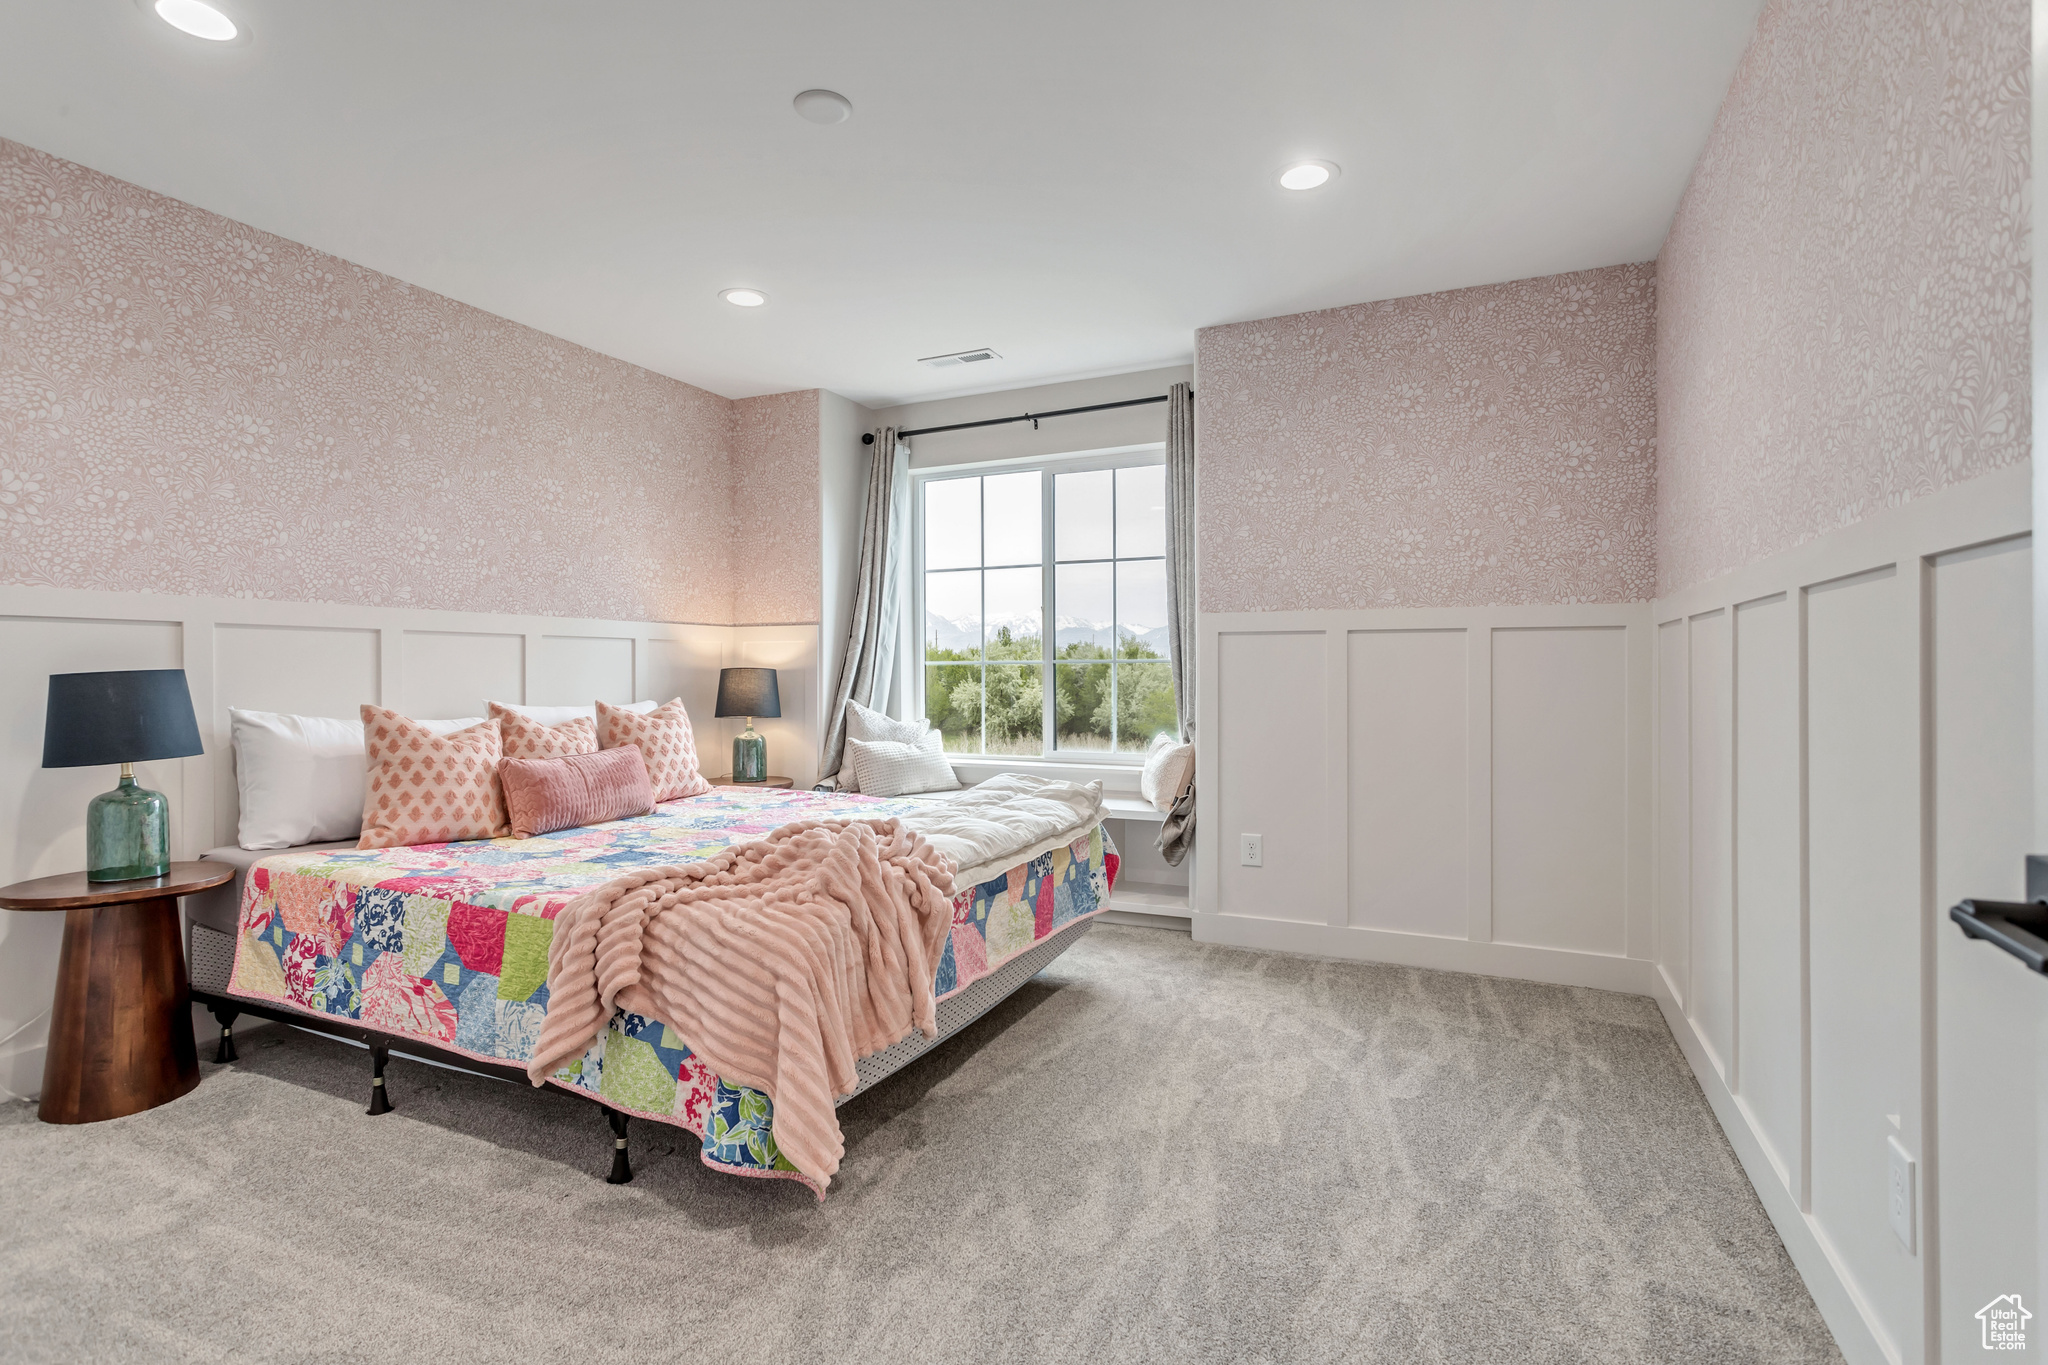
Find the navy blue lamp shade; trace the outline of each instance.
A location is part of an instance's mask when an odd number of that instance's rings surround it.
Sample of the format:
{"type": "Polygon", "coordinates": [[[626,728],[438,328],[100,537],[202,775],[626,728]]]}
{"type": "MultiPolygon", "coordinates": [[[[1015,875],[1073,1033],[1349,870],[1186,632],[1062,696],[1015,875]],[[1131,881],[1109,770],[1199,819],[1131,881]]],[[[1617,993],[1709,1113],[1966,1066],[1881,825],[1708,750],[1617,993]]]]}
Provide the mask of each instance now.
{"type": "Polygon", "coordinates": [[[732,777],[735,782],[764,782],[767,777],[765,738],[752,729],[752,717],[780,718],[779,688],[776,669],[757,667],[722,668],[715,712],[718,718],[741,716],[748,717],[748,726],[734,741],[732,777]]]}
{"type": "Polygon", "coordinates": [[[131,767],[134,763],[198,755],[203,750],[183,669],[163,669],[50,675],[42,767],[55,768],[121,764],[119,787],[95,798],[87,809],[88,880],[104,882],[163,876],[169,871],[168,806],[164,795],[138,787],[131,767]]]}
{"type": "Polygon", "coordinates": [[[780,708],[777,672],[774,668],[750,667],[737,667],[721,669],[715,715],[720,718],[739,716],[749,717],[780,718],[780,708]]]}

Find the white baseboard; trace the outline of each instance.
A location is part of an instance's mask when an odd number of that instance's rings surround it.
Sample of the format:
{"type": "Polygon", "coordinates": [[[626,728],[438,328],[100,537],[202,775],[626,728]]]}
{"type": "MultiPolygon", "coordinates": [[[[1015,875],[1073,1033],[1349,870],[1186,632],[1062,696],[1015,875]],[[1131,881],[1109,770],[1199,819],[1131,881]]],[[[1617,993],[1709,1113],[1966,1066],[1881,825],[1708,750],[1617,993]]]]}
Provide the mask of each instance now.
{"type": "Polygon", "coordinates": [[[1203,913],[1193,916],[1193,933],[1196,941],[1502,977],[1636,994],[1650,994],[1653,965],[1645,960],[1527,946],[1238,915],[1203,913]]]}
{"type": "Polygon", "coordinates": [[[1185,914],[1161,914],[1117,909],[1113,898],[1111,908],[1103,912],[1099,918],[1102,922],[1133,927],[1155,928],[1185,934],[1190,931],[1190,917],[1185,914]]]}
{"type": "Polygon", "coordinates": [[[1119,879],[1110,899],[1110,907],[1116,911],[1177,917],[1184,923],[1191,915],[1188,888],[1140,883],[1119,879]]]}
{"type": "Polygon", "coordinates": [[[1737,1099],[1728,1089],[1705,1044],[1679,1006],[1662,971],[1653,971],[1651,992],[1731,1146],[1849,1365],[1900,1365],[1901,1356],[1872,1325],[1872,1316],[1844,1275],[1812,1220],[1801,1210],[1737,1099]]]}

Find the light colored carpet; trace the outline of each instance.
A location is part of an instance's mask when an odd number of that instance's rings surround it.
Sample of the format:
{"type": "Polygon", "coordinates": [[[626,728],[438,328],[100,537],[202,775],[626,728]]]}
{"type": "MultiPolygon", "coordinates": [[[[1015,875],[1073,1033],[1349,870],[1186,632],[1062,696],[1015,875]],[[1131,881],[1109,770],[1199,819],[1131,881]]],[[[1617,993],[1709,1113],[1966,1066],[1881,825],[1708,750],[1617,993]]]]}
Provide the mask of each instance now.
{"type": "Polygon", "coordinates": [[[598,1110],[571,1097],[393,1061],[394,1114],[367,1118],[367,1054],[279,1027],[248,1033],[242,1058],[169,1107],[97,1126],[46,1127],[18,1104],[0,1117],[0,1355],[18,1361],[713,1360],[816,1362],[1793,1362],[1841,1359],[1650,999],[1210,947],[1157,930],[1102,926],[1021,992],[945,1047],[841,1109],[850,1151],[825,1205],[791,1182],[745,1181],[704,1170],[691,1136],[635,1122],[635,1183],[607,1186],[608,1134],[598,1110]]]}

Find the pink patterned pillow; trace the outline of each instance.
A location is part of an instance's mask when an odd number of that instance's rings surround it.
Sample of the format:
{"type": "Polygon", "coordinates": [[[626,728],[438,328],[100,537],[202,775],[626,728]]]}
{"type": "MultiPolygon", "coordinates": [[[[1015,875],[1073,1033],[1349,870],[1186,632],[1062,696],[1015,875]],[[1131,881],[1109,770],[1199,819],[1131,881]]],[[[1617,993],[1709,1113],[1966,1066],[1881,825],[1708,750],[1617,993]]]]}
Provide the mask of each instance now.
{"type": "Polygon", "coordinates": [[[546,759],[598,753],[599,749],[595,720],[585,717],[576,717],[554,726],[542,724],[503,704],[489,702],[490,715],[501,725],[504,759],[546,759]]]}
{"type": "Polygon", "coordinates": [[[495,720],[443,735],[388,708],[365,704],[361,708],[368,771],[360,849],[369,849],[502,837],[510,831],[496,774],[501,754],[500,726],[495,720]]]}
{"type": "Polygon", "coordinates": [[[546,759],[506,759],[498,769],[514,837],[523,839],[557,830],[579,827],[652,812],[656,806],[647,769],[637,745],[626,745],[606,751],[546,759]]]}
{"type": "Polygon", "coordinates": [[[630,744],[638,745],[647,767],[657,803],[699,795],[712,789],[699,770],[691,725],[682,701],[677,698],[649,713],[638,713],[600,701],[596,702],[598,733],[603,750],[630,744]]]}

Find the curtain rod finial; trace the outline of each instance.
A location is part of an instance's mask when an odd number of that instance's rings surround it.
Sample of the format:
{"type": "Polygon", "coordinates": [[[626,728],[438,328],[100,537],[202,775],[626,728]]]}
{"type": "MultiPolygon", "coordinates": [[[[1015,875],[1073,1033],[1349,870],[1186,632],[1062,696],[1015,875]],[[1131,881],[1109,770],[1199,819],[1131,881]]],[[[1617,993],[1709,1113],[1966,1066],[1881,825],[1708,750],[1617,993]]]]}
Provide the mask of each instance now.
{"type": "Polygon", "coordinates": [[[862,445],[872,445],[876,439],[872,432],[862,434],[862,445]]]}

